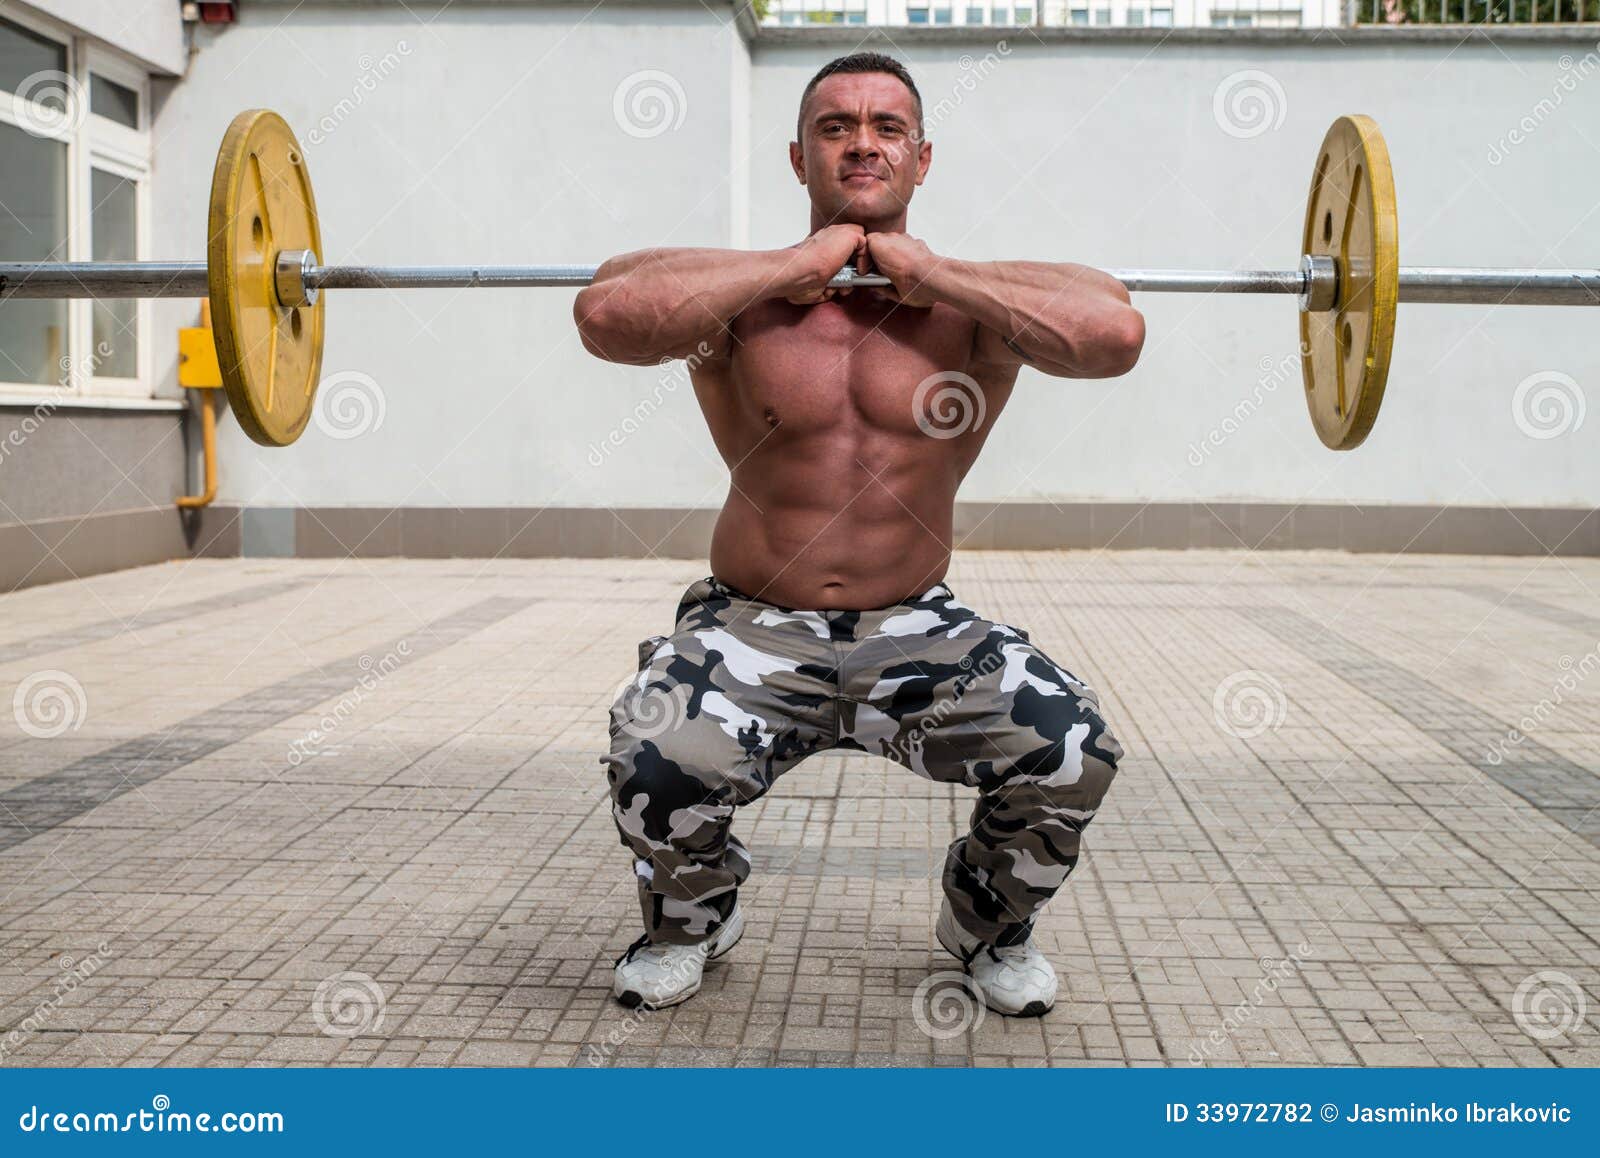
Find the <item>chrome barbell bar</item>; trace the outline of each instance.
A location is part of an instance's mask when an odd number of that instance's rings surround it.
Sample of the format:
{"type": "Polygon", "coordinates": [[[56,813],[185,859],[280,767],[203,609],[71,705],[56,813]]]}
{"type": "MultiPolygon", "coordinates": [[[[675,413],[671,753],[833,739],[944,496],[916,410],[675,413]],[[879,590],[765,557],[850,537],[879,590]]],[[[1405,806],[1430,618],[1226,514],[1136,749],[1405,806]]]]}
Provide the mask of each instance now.
{"type": "MultiPolygon", "coordinates": [[[[397,289],[581,287],[594,281],[597,265],[471,266],[318,265],[309,250],[280,253],[276,273],[277,293],[285,305],[310,304],[322,289],[397,289]]],[[[0,262],[0,299],[193,298],[208,294],[207,266],[198,262],[0,262]]],[[[1402,267],[1399,276],[1400,301],[1425,303],[1600,306],[1600,269],[1429,267],[1402,267]]],[[[1203,270],[1107,269],[1132,292],[1270,294],[1299,296],[1309,309],[1326,309],[1333,305],[1336,274],[1331,259],[1306,257],[1297,270],[1203,270]]],[[[887,276],[858,274],[848,265],[828,283],[837,288],[891,285],[887,276]]]]}

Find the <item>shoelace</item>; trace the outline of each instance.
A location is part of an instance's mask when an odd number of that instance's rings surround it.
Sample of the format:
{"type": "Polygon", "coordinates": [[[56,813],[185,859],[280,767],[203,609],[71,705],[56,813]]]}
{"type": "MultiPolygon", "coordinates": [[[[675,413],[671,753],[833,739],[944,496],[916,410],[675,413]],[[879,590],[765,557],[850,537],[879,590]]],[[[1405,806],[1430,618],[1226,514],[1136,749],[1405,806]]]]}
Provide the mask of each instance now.
{"type": "Polygon", "coordinates": [[[686,945],[676,944],[651,945],[649,935],[645,933],[629,946],[627,950],[615,960],[614,965],[619,965],[631,960],[641,951],[648,948],[657,950],[659,959],[665,964],[681,954],[686,954],[698,952],[704,953],[708,947],[707,943],[699,943],[686,945]]]}
{"type": "Polygon", "coordinates": [[[1003,964],[1023,964],[1028,956],[1028,945],[1025,943],[1020,945],[1001,947],[988,946],[984,947],[990,957],[998,963],[1003,964]]]}

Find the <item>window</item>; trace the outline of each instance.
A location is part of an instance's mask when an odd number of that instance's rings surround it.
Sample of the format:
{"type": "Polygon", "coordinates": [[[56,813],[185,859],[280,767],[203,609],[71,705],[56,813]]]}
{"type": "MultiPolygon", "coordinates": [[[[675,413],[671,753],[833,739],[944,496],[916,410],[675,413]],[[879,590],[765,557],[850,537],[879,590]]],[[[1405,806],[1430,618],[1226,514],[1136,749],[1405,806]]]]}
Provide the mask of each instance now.
{"type": "MultiPolygon", "coordinates": [[[[144,256],[150,152],[147,79],[142,69],[39,18],[9,11],[0,21],[0,232],[0,258],[25,261],[137,260],[144,256]]],[[[149,303],[132,300],[13,300],[0,309],[0,398],[72,395],[150,397],[153,376],[148,368],[149,303]]]]}
{"type": "Polygon", "coordinates": [[[926,7],[920,8],[908,8],[907,12],[909,24],[925,24],[929,23],[929,13],[926,7]]]}
{"type": "MultiPolygon", "coordinates": [[[[92,261],[137,261],[137,183],[95,167],[90,182],[92,261]]],[[[92,370],[96,377],[137,378],[137,301],[132,299],[92,301],[93,319],[92,335],[95,354],[92,370]]]]}
{"type": "Polygon", "coordinates": [[[131,129],[138,129],[138,94],[134,91],[95,73],[91,78],[91,91],[90,104],[91,112],[131,129]]]}
{"type": "Polygon", "coordinates": [[[1086,8],[1073,8],[1070,12],[1070,23],[1074,26],[1087,26],[1089,23],[1089,10],[1086,8]]]}
{"type": "Polygon", "coordinates": [[[1173,12],[1171,8],[1152,8],[1150,14],[1151,18],[1150,22],[1153,26],[1162,27],[1171,27],[1173,22],[1173,12]]]}
{"type": "Polygon", "coordinates": [[[1253,10],[1213,9],[1211,22],[1214,27],[1259,28],[1298,27],[1301,23],[1301,13],[1300,9],[1272,10],[1253,10]]]}
{"type": "MultiPolygon", "coordinates": [[[[0,216],[0,251],[10,260],[37,261],[60,259],[67,249],[68,149],[66,143],[33,136],[17,126],[0,122],[0,153],[8,162],[0,167],[0,201],[8,210],[0,216]]],[[[55,386],[60,379],[67,346],[68,301],[20,300],[7,302],[0,310],[0,382],[55,386]]],[[[0,26],[0,38],[7,31],[0,26]]]]}
{"type": "Polygon", "coordinates": [[[940,7],[933,10],[935,24],[948,25],[953,23],[953,10],[949,7],[940,7]]]}
{"type": "Polygon", "coordinates": [[[1112,8],[1108,7],[1096,7],[1094,10],[1094,18],[1093,23],[1098,26],[1107,25],[1111,25],[1112,8]]]}
{"type": "Polygon", "coordinates": [[[1034,19],[1032,7],[1018,6],[1015,10],[1015,23],[1020,26],[1032,25],[1034,19]]]}
{"type": "Polygon", "coordinates": [[[969,5],[966,9],[965,18],[965,23],[969,25],[980,25],[986,23],[986,19],[987,13],[985,8],[978,6],[973,6],[969,5]]]}
{"type": "Polygon", "coordinates": [[[1141,27],[1145,25],[1146,21],[1146,11],[1141,8],[1130,8],[1127,13],[1127,25],[1130,27],[1141,27]]]}

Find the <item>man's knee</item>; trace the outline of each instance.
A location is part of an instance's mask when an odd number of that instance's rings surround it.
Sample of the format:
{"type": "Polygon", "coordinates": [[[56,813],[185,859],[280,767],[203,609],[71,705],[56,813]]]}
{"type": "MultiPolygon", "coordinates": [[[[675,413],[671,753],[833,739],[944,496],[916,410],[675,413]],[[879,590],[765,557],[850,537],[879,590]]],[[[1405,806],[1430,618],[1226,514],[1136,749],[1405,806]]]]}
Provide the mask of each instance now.
{"type": "Polygon", "coordinates": [[[624,841],[642,855],[671,848],[688,849],[707,847],[715,841],[735,808],[727,781],[714,776],[708,778],[682,758],[690,753],[671,743],[670,733],[651,739],[639,739],[615,744],[606,761],[614,821],[624,841]]]}
{"type": "Polygon", "coordinates": [[[1034,697],[1031,703],[1013,705],[1013,722],[1024,726],[1010,730],[1008,749],[993,771],[995,788],[1002,792],[1026,787],[1059,806],[1092,812],[1100,803],[1114,779],[1123,750],[1094,706],[1092,696],[1055,695],[1034,697]]]}

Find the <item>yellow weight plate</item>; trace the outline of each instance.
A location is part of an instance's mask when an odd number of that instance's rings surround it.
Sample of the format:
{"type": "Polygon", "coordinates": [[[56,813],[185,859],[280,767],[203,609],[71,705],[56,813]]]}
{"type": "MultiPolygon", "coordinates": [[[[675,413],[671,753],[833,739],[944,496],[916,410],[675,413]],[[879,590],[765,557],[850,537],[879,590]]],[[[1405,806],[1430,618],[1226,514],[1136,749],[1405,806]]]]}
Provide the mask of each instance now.
{"type": "Polygon", "coordinates": [[[287,308],[279,304],[274,283],[277,254],[284,250],[313,250],[321,262],[322,248],[314,197],[303,153],[286,121],[268,110],[252,110],[237,115],[224,137],[214,171],[209,212],[208,277],[215,341],[226,394],[241,428],[257,443],[283,447],[298,439],[310,418],[319,377],[324,333],[323,301],[309,307],[287,308]]]}
{"type": "Polygon", "coordinates": [[[1370,432],[1381,405],[1391,355],[1399,285],[1398,224],[1392,172],[1388,151],[1376,123],[1369,116],[1341,116],[1330,128],[1319,151],[1308,200],[1302,252],[1333,257],[1338,273],[1337,297],[1333,310],[1301,312],[1300,322],[1302,368],[1308,406],[1319,437],[1330,449],[1343,450],[1357,447],[1370,432]]]}

